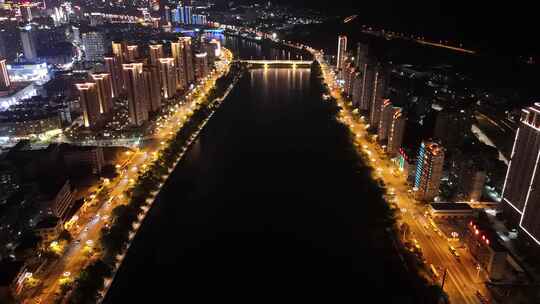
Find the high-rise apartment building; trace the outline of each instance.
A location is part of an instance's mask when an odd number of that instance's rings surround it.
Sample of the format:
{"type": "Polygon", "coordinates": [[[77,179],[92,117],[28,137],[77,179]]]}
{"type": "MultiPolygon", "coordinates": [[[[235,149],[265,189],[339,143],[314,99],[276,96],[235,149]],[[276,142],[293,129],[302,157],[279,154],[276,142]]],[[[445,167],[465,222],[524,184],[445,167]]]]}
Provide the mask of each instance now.
{"type": "Polygon", "coordinates": [[[167,99],[173,97],[176,93],[176,80],[177,74],[175,66],[175,58],[159,58],[160,66],[159,70],[160,72],[160,79],[162,96],[167,99]]]}
{"type": "Polygon", "coordinates": [[[113,98],[117,97],[120,93],[122,87],[121,78],[121,74],[118,68],[118,65],[114,56],[104,56],[105,68],[106,73],[110,75],[111,81],[111,95],[113,98]]]}
{"type": "Polygon", "coordinates": [[[403,141],[404,134],[406,121],[406,118],[401,108],[398,111],[394,112],[390,129],[388,137],[388,141],[386,151],[389,156],[393,157],[397,156],[402,145],[403,141]]]}
{"type": "Polygon", "coordinates": [[[485,184],[486,176],[486,172],[479,167],[473,160],[469,159],[464,159],[459,165],[458,172],[456,180],[457,186],[456,196],[456,200],[461,201],[479,201],[482,195],[483,189],[485,184]]]}
{"type": "Polygon", "coordinates": [[[76,84],[76,86],[79,91],[80,97],[79,102],[81,107],[83,111],[83,118],[84,126],[88,128],[93,128],[97,126],[100,119],[100,107],[98,94],[96,84],[94,83],[83,83],[79,84],[76,84]]]}
{"type": "Polygon", "coordinates": [[[198,14],[193,14],[192,17],[192,24],[199,25],[206,25],[207,23],[207,17],[206,15],[198,14]]]}
{"type": "Polygon", "coordinates": [[[186,64],[185,59],[185,55],[184,44],[181,40],[176,42],[171,42],[171,46],[172,58],[174,58],[174,64],[176,72],[176,91],[181,91],[187,88],[187,72],[185,68],[186,64]]]}
{"type": "Polygon", "coordinates": [[[171,11],[169,6],[165,5],[164,7],[163,5],[163,9],[162,16],[163,14],[163,19],[162,19],[165,25],[169,25],[171,22],[171,11]]]}
{"type": "Polygon", "coordinates": [[[358,67],[359,73],[357,76],[357,83],[354,85],[359,89],[353,91],[353,102],[360,110],[365,111],[369,111],[371,108],[371,100],[373,84],[373,74],[374,72],[372,68],[369,68],[367,64],[366,64],[359,68],[358,67]],[[357,95],[354,95],[355,91],[357,95]]]}
{"type": "Polygon", "coordinates": [[[93,62],[98,61],[102,61],[104,55],[107,51],[106,42],[103,33],[96,31],[87,32],[82,34],[82,43],[84,50],[85,56],[85,60],[93,62]]]}
{"type": "Polygon", "coordinates": [[[208,56],[208,63],[212,68],[214,65],[217,57],[219,56],[220,52],[220,43],[216,39],[212,39],[211,41],[205,44],[206,51],[208,56]]]}
{"type": "Polygon", "coordinates": [[[113,107],[112,98],[112,90],[111,92],[112,83],[111,85],[112,80],[109,74],[105,73],[99,74],[91,74],[91,78],[93,79],[96,84],[97,93],[100,107],[100,113],[103,114],[107,113],[111,111],[113,107]]]}
{"type": "Polygon", "coordinates": [[[352,102],[354,107],[356,108],[360,108],[360,101],[363,88],[362,77],[362,73],[360,72],[356,69],[356,70],[352,78],[353,85],[352,94],[352,102]]]}
{"type": "Polygon", "coordinates": [[[156,112],[160,109],[161,105],[161,96],[160,77],[158,67],[153,65],[144,66],[145,87],[147,91],[147,107],[150,112],[156,112]]]}
{"type": "Polygon", "coordinates": [[[540,189],[539,185],[540,171],[538,169],[540,158],[540,103],[535,103],[534,105],[522,110],[519,126],[515,138],[503,188],[503,211],[509,222],[512,226],[517,227],[526,234],[540,246],[540,222],[537,218],[540,213],[540,189]]]}
{"type": "Polygon", "coordinates": [[[185,71],[186,83],[189,84],[194,83],[195,79],[194,70],[193,59],[192,46],[192,42],[190,37],[180,37],[179,40],[182,44],[183,45],[184,61],[184,67],[185,71]]]}
{"type": "Polygon", "coordinates": [[[198,81],[202,79],[208,75],[208,66],[207,55],[206,51],[201,53],[196,53],[195,56],[195,76],[197,80],[198,81]]]}
{"type": "Polygon", "coordinates": [[[128,64],[123,64],[123,78],[126,89],[128,100],[128,114],[129,122],[134,125],[139,126],[148,120],[148,116],[146,86],[143,71],[143,63],[130,63],[128,64]]]}
{"type": "Polygon", "coordinates": [[[186,6],[180,6],[178,7],[179,13],[179,22],[185,24],[192,24],[193,18],[193,7],[188,5],[184,5],[186,6]]]}
{"type": "Polygon", "coordinates": [[[0,91],[4,90],[8,90],[10,88],[11,84],[10,78],[8,73],[6,59],[2,58],[0,58],[0,91]]]}
{"type": "Polygon", "coordinates": [[[38,57],[37,52],[37,43],[34,30],[29,26],[23,28],[21,28],[20,31],[22,45],[23,49],[23,53],[26,60],[31,62],[36,61],[38,57]]]}
{"type": "Polygon", "coordinates": [[[389,99],[383,101],[381,107],[381,111],[378,129],[377,130],[378,140],[382,143],[386,143],[390,133],[393,120],[394,116],[397,112],[401,111],[401,108],[395,107],[389,99]]]}
{"type": "Polygon", "coordinates": [[[444,159],[444,148],[437,143],[433,142],[423,141],[421,145],[418,153],[414,184],[415,196],[418,200],[425,201],[432,201],[438,194],[443,171],[444,159]]]}
{"type": "Polygon", "coordinates": [[[132,62],[136,61],[139,57],[138,45],[128,45],[126,49],[126,59],[128,62],[132,62]]]}
{"type": "Polygon", "coordinates": [[[356,70],[352,63],[348,62],[347,62],[344,69],[343,73],[344,77],[344,94],[349,97],[353,95],[354,85],[355,83],[354,78],[356,74],[356,70]]]}
{"type": "Polygon", "coordinates": [[[384,103],[388,101],[388,99],[378,98],[374,99],[371,103],[369,115],[369,123],[371,127],[372,128],[377,131],[379,127],[380,120],[382,107],[384,103]]]}
{"type": "Polygon", "coordinates": [[[112,42],[112,51],[113,55],[116,59],[117,64],[121,65],[122,64],[125,62],[125,50],[124,43],[116,42],[112,42]]]}
{"type": "Polygon", "coordinates": [[[356,67],[362,67],[363,65],[368,63],[369,53],[369,47],[367,44],[363,43],[358,43],[356,52],[355,63],[356,67]]]}
{"type": "Polygon", "coordinates": [[[337,60],[337,64],[336,66],[338,71],[341,71],[344,67],[344,62],[346,58],[347,46],[347,37],[342,35],[338,37],[338,45],[337,60]]]}
{"type": "Polygon", "coordinates": [[[150,61],[150,63],[153,65],[158,66],[159,64],[159,59],[164,57],[163,46],[160,44],[149,45],[150,61]]]}
{"type": "Polygon", "coordinates": [[[374,70],[372,85],[370,88],[368,85],[368,89],[371,89],[371,93],[370,112],[370,124],[375,127],[378,128],[380,118],[381,108],[384,97],[386,97],[387,80],[385,74],[385,68],[379,67],[374,70]]]}
{"type": "Polygon", "coordinates": [[[471,113],[467,110],[463,110],[443,109],[437,113],[433,137],[439,141],[448,149],[459,147],[464,137],[471,129],[473,122],[471,113]]]}

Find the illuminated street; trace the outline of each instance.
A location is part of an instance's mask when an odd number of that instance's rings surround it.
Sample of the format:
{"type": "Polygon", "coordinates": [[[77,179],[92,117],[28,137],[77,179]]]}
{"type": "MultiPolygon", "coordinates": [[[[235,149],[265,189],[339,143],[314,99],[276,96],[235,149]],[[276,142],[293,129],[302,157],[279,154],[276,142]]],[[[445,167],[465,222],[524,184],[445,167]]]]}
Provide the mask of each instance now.
{"type": "Polygon", "coordinates": [[[341,96],[340,91],[335,82],[333,74],[321,58],[320,54],[315,54],[321,64],[325,80],[329,87],[341,110],[339,114],[339,120],[349,127],[350,132],[356,136],[355,144],[359,153],[365,153],[365,159],[373,169],[374,178],[384,181],[387,193],[391,192],[395,193],[395,202],[400,210],[400,222],[409,224],[411,231],[411,238],[417,239],[426,260],[426,265],[433,264],[439,271],[439,276],[436,280],[440,285],[444,270],[448,271],[444,289],[448,293],[452,303],[479,303],[475,293],[479,291],[485,296],[487,292],[484,284],[485,276],[481,271],[479,277],[476,265],[468,252],[460,250],[461,257],[458,261],[449,250],[449,242],[440,232],[436,232],[425,215],[426,206],[414,200],[409,192],[410,187],[405,183],[405,178],[398,168],[385,156],[380,147],[374,140],[368,138],[372,136],[366,132],[366,124],[362,122],[363,118],[359,118],[357,114],[353,114],[349,107],[341,96]]]}
{"type": "MultiPolygon", "coordinates": [[[[85,204],[97,204],[99,208],[95,214],[76,214],[79,220],[72,224],[70,231],[73,235],[73,240],[67,247],[58,261],[51,265],[44,275],[36,278],[42,282],[41,287],[31,291],[31,297],[23,302],[28,303],[54,303],[61,284],[72,280],[77,276],[79,271],[100,254],[95,252],[95,245],[98,244],[101,229],[108,224],[111,212],[117,206],[128,203],[125,198],[125,193],[136,181],[139,175],[143,173],[153,162],[163,147],[162,143],[181,129],[186,116],[196,111],[206,94],[213,86],[216,79],[228,72],[230,63],[232,59],[232,54],[224,48],[222,60],[214,72],[210,74],[205,81],[197,86],[188,95],[185,102],[178,106],[165,117],[159,119],[159,127],[154,140],[150,140],[143,148],[130,152],[125,152],[129,156],[128,160],[117,168],[121,173],[104,188],[110,189],[110,193],[104,201],[94,201],[98,198],[90,200],[85,204]]],[[[153,200],[158,192],[153,192],[149,198],[153,200]]],[[[192,135],[191,143],[197,136],[198,132],[192,135]]],[[[140,223],[144,219],[144,215],[139,218],[140,223]]],[[[81,212],[87,208],[83,205],[81,212]]],[[[133,233],[137,232],[137,225],[133,233]]],[[[199,129],[203,128],[204,122],[199,129]]]]}

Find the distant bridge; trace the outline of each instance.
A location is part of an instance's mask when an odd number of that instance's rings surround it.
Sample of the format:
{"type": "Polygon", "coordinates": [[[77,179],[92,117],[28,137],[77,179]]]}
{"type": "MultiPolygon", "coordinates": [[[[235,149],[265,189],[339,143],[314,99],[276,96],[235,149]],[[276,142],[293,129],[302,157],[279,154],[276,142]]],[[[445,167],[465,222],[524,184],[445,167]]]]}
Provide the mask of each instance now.
{"type": "Polygon", "coordinates": [[[258,65],[266,67],[273,66],[297,67],[299,66],[304,67],[309,66],[311,65],[313,61],[299,60],[238,60],[238,62],[246,63],[254,65],[258,65]]]}

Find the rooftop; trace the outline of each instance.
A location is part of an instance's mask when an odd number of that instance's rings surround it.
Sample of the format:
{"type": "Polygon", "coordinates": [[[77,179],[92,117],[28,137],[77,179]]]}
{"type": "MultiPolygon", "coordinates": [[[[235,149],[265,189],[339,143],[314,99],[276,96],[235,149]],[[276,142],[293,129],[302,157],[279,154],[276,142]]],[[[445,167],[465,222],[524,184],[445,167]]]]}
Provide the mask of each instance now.
{"type": "Polygon", "coordinates": [[[471,210],[473,209],[469,204],[465,203],[433,203],[431,204],[430,204],[433,209],[441,211],[448,210],[471,210]]]}

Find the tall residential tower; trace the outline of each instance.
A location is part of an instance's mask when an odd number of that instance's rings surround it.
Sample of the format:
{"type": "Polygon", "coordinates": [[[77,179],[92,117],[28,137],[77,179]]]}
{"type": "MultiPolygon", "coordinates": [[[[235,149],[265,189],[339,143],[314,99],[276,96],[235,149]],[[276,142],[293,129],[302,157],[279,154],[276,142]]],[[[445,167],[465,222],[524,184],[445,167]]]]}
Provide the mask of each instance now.
{"type": "Polygon", "coordinates": [[[532,106],[522,110],[519,127],[516,134],[509,164],[503,188],[503,211],[512,225],[517,226],[536,242],[540,246],[540,222],[537,218],[540,213],[540,170],[537,170],[539,165],[540,157],[540,103],[536,103],[532,106]]]}
{"type": "Polygon", "coordinates": [[[414,185],[415,195],[418,200],[425,201],[432,201],[438,194],[443,171],[444,159],[444,149],[438,143],[423,141],[420,147],[418,155],[416,169],[414,185]]]}

